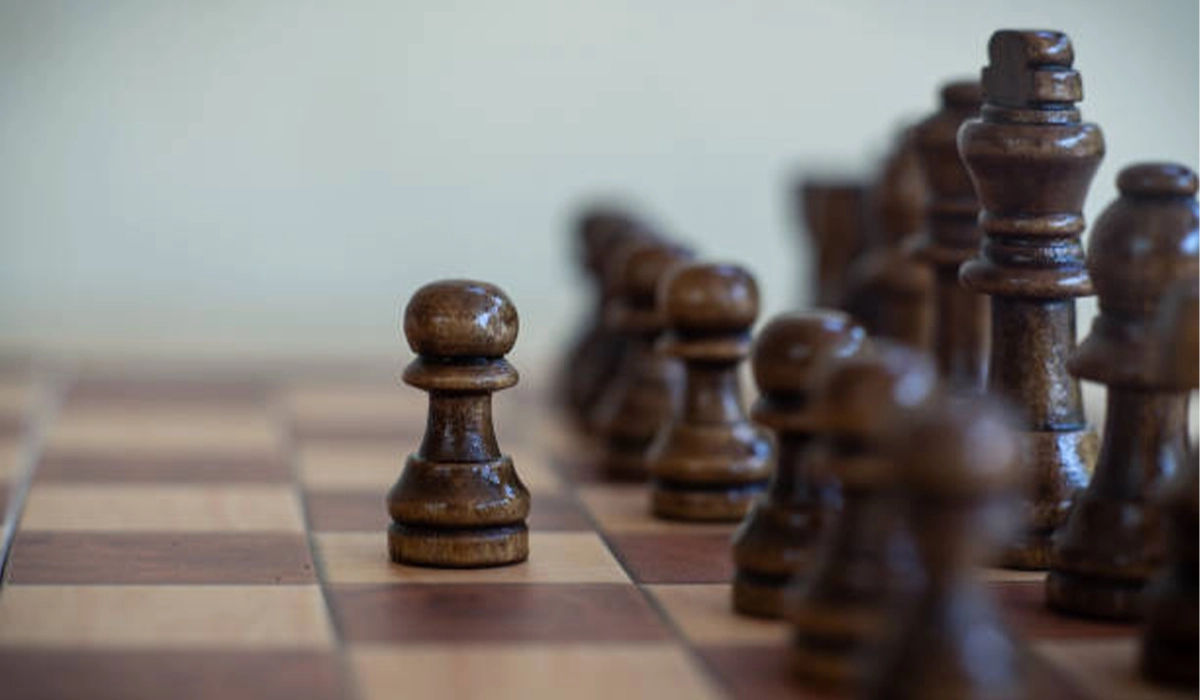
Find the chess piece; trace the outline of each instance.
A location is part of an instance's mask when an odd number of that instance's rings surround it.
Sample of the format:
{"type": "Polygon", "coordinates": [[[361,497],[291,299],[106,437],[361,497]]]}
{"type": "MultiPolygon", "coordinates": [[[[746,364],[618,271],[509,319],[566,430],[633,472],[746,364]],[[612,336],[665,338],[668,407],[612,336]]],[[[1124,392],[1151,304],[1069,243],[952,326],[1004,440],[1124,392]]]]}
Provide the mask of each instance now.
{"type": "Polygon", "coordinates": [[[841,484],[842,509],[821,537],[813,567],[807,577],[795,579],[787,593],[786,616],[793,626],[791,668],[803,683],[832,690],[856,687],[863,679],[860,657],[878,648],[887,627],[887,601],[898,581],[900,572],[890,566],[894,550],[904,547],[906,534],[898,519],[898,474],[891,445],[896,427],[929,399],[936,387],[936,371],[924,354],[881,340],[866,354],[837,363],[823,378],[816,398],[824,426],[822,468],[841,484]]]}
{"type": "Polygon", "coordinates": [[[980,221],[985,237],[979,256],[964,265],[960,277],[970,290],[991,296],[992,317],[988,391],[1010,402],[1021,413],[1033,476],[1024,530],[1002,557],[1006,567],[1043,570],[1048,565],[1052,533],[1064,522],[1071,497],[1084,486],[1096,453],[1097,438],[1085,420],[1079,381],[1067,371],[1066,362],[1075,347],[1075,297],[1093,294],[1080,239],[1085,224],[1081,211],[1089,184],[1104,153],[1103,135],[1097,125],[1082,123],[1074,103],[1083,98],[1079,74],[1071,68],[1074,53],[1067,36],[1057,31],[996,31],[989,43],[990,63],[983,71],[984,104],[980,118],[965,122],[959,132],[959,150],[971,174],[983,211],[980,221]]]}
{"type": "Polygon", "coordinates": [[[450,568],[495,566],[524,561],[528,555],[527,517],[531,501],[509,457],[500,453],[492,423],[491,393],[516,385],[518,373],[503,357],[515,344],[518,330],[517,309],[501,289],[488,283],[463,280],[445,280],[424,285],[411,298],[404,312],[404,331],[411,349],[419,356],[404,369],[403,381],[429,393],[429,411],[425,434],[418,450],[409,456],[399,478],[386,497],[392,522],[387,538],[392,562],[450,568]]]}
{"type": "Polygon", "coordinates": [[[613,257],[607,274],[613,286],[612,298],[607,310],[606,323],[625,340],[625,350],[616,371],[605,379],[609,384],[594,410],[593,423],[596,434],[602,437],[604,444],[599,469],[606,479],[613,481],[642,481],[648,477],[647,451],[656,434],[667,423],[678,401],[682,380],[678,362],[657,352],[655,346],[666,325],[663,313],[657,304],[656,293],[659,283],[670,270],[692,257],[687,250],[660,242],[634,241],[613,257]]]}
{"type": "Polygon", "coordinates": [[[879,242],[855,262],[847,274],[844,296],[844,308],[864,325],[871,336],[891,339],[921,350],[930,348],[932,276],[928,265],[914,257],[914,244],[925,223],[926,188],[910,130],[905,129],[894,151],[886,160],[879,180],[871,193],[879,242]]]}
{"type": "Polygon", "coordinates": [[[854,181],[812,179],[802,183],[801,192],[804,226],[809,235],[811,248],[816,251],[817,273],[816,306],[826,308],[840,308],[843,298],[844,277],[852,264],[867,246],[866,205],[866,187],[854,181]]]}
{"type": "Polygon", "coordinates": [[[1023,477],[1019,450],[1010,417],[990,401],[979,396],[935,400],[908,425],[896,445],[902,506],[923,580],[915,597],[899,597],[893,613],[899,628],[871,665],[868,697],[893,699],[1008,698],[1025,697],[1022,667],[1016,645],[1004,630],[988,590],[974,572],[1016,530],[1023,477]]]}
{"type": "Polygon", "coordinates": [[[828,310],[778,316],[760,332],[753,346],[752,368],[761,395],[750,411],[754,421],[776,432],[773,474],[765,497],[758,501],[735,533],[733,551],[736,568],[733,589],[733,606],[740,613],[764,617],[780,617],[783,612],[783,593],[788,580],[808,569],[817,539],[839,504],[836,482],[814,469],[812,445],[821,431],[821,417],[813,395],[818,375],[839,360],[857,355],[866,345],[866,331],[846,315],[828,310]]]}
{"type": "Polygon", "coordinates": [[[977,223],[979,206],[971,178],[958,153],[957,133],[963,122],[978,115],[982,98],[980,84],[975,80],[948,83],[941,91],[941,109],[915,127],[917,150],[930,195],[927,205],[927,232],[918,245],[917,255],[933,268],[934,279],[932,333],[931,344],[941,376],[950,390],[957,393],[981,392],[986,373],[989,338],[990,310],[988,298],[964,287],[958,278],[961,265],[975,255],[980,245],[981,233],[977,223]]]}
{"type": "Polygon", "coordinates": [[[1134,620],[1140,613],[1141,593],[1149,576],[1159,567],[1163,554],[1157,509],[1153,506],[1152,492],[1160,480],[1173,474],[1186,457],[1187,389],[1156,389],[1154,357],[1159,340],[1151,331],[1157,306],[1174,281],[1195,278],[1200,268],[1200,211],[1196,201],[1197,175],[1185,167],[1171,164],[1140,164],[1125,168],[1116,180],[1121,196],[1096,220],[1088,246],[1088,268],[1099,297],[1100,312],[1090,334],[1067,363],[1077,377],[1106,384],[1108,392],[1103,444],[1088,487],[1077,496],[1065,524],[1055,538],[1046,585],[1047,603],[1054,610],[1070,614],[1118,620],[1134,620]]]}
{"type": "MultiPolygon", "coordinates": [[[[1167,535],[1167,553],[1165,566],[1147,588],[1143,599],[1145,604],[1145,626],[1140,657],[1141,673],[1152,681],[1195,689],[1199,686],[1198,659],[1200,655],[1200,542],[1197,537],[1200,526],[1200,483],[1196,452],[1193,448],[1174,476],[1164,485],[1158,502],[1167,535]]],[[[1161,386],[1178,390],[1195,390],[1200,383],[1200,328],[1200,280],[1192,278],[1176,282],[1160,307],[1155,332],[1161,352],[1159,368],[1161,386]]]]}
{"type": "Polygon", "coordinates": [[[576,425],[587,429],[587,419],[605,384],[619,362],[622,346],[620,335],[608,328],[603,319],[605,302],[604,270],[606,264],[625,241],[643,235],[641,228],[627,212],[606,208],[593,208],[584,213],[578,224],[578,255],[586,278],[592,288],[593,308],[584,321],[583,328],[572,344],[560,368],[559,385],[562,391],[562,402],[568,409],[576,425]]]}
{"type": "Polygon", "coordinates": [[[657,516],[670,519],[699,521],[737,521],[744,517],[755,498],[765,490],[770,474],[770,444],[765,434],[746,419],[736,368],[750,350],[750,329],[759,311],[757,284],[747,271],[731,264],[696,264],[676,268],[660,285],[658,301],[669,327],[660,344],[660,351],[684,363],[684,396],[671,419],[654,440],[648,457],[652,478],[652,512],[657,516]]]}

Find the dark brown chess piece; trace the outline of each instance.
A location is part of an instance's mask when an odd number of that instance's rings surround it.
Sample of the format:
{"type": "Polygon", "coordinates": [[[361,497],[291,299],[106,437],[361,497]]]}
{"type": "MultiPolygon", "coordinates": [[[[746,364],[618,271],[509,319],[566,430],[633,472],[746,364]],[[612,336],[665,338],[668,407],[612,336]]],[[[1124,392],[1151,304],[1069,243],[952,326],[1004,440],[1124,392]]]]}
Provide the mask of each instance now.
{"type": "Polygon", "coordinates": [[[592,293],[593,306],[576,338],[572,343],[559,371],[559,386],[562,392],[561,401],[568,409],[576,425],[587,428],[587,419],[605,384],[606,379],[614,372],[619,361],[622,347],[621,337],[604,323],[605,292],[604,277],[605,266],[622,244],[634,237],[641,235],[641,228],[628,213],[607,207],[597,207],[584,212],[577,225],[577,254],[592,293]]]}
{"type": "Polygon", "coordinates": [[[429,393],[429,409],[425,435],[417,451],[409,455],[400,477],[386,497],[392,522],[387,536],[391,560],[400,563],[452,568],[497,566],[526,560],[528,553],[527,517],[530,505],[529,494],[519,478],[511,459],[500,452],[492,424],[491,393],[516,385],[518,373],[503,357],[515,344],[518,330],[517,309],[501,289],[489,283],[448,279],[423,286],[413,295],[404,312],[404,331],[411,349],[419,356],[404,370],[403,381],[429,393]]]}
{"type": "Polygon", "coordinates": [[[809,568],[815,544],[838,505],[837,485],[829,476],[815,471],[812,446],[821,432],[821,417],[813,394],[818,376],[837,361],[857,355],[866,345],[866,331],[843,313],[828,311],[787,314],[774,319],[757,335],[752,355],[752,368],[761,395],[751,408],[752,419],[776,433],[773,475],[766,496],[756,503],[733,537],[733,554],[736,566],[733,590],[733,607],[740,613],[771,618],[782,616],[784,591],[789,580],[809,568]]]}
{"type": "Polygon", "coordinates": [[[592,424],[604,443],[599,469],[604,478],[615,481],[642,481],[648,477],[647,451],[655,436],[671,417],[680,392],[682,373],[677,361],[656,351],[656,342],[667,324],[656,297],[659,283],[671,269],[692,257],[686,250],[660,242],[634,241],[614,256],[608,276],[614,287],[605,322],[624,339],[625,349],[614,373],[607,377],[607,387],[594,408],[592,424]]]}
{"type": "MultiPolygon", "coordinates": [[[[1145,627],[1140,658],[1141,674],[1155,682],[1195,689],[1200,685],[1198,662],[1200,650],[1200,542],[1197,535],[1200,530],[1200,482],[1196,452],[1193,448],[1172,479],[1165,483],[1160,495],[1159,506],[1167,533],[1167,551],[1166,564],[1145,591],[1145,627]]],[[[1159,367],[1161,386],[1177,390],[1194,390],[1200,383],[1200,280],[1193,278],[1177,282],[1161,305],[1155,332],[1161,352],[1159,367]]]]}
{"type": "Polygon", "coordinates": [[[986,586],[974,572],[1016,529],[1023,484],[1020,450],[1011,417],[988,399],[976,397],[936,399],[907,426],[896,446],[904,519],[914,542],[915,563],[923,575],[915,597],[901,596],[893,600],[893,615],[899,628],[870,665],[869,698],[925,700],[931,698],[1027,698],[1018,648],[1004,629],[986,586]]]}
{"type": "Polygon", "coordinates": [[[847,180],[828,180],[817,178],[804,181],[801,185],[801,198],[804,224],[803,228],[807,231],[816,262],[816,276],[815,305],[824,308],[840,308],[843,298],[844,278],[851,265],[867,247],[866,187],[860,183],[847,180]]]}
{"type": "Polygon", "coordinates": [[[921,350],[929,349],[932,317],[932,275],[928,265],[914,257],[914,245],[925,224],[926,185],[919,164],[911,131],[906,129],[901,135],[895,149],[885,161],[879,180],[872,189],[871,202],[877,229],[875,234],[876,244],[853,264],[847,274],[844,293],[844,308],[863,324],[873,337],[888,338],[921,350]]]}
{"type": "Polygon", "coordinates": [[[793,626],[792,669],[801,682],[827,689],[848,689],[864,680],[860,657],[876,649],[884,637],[888,622],[887,601],[900,574],[890,566],[893,551],[905,543],[906,534],[898,519],[898,476],[892,445],[897,426],[928,400],[936,388],[936,371],[923,353],[879,340],[868,353],[838,363],[822,380],[817,399],[824,429],[822,468],[841,484],[842,509],[821,538],[813,567],[807,577],[796,579],[787,592],[786,616],[793,626]]]}
{"type": "Polygon", "coordinates": [[[1077,495],[1066,522],[1055,538],[1046,585],[1047,603],[1054,610],[1070,614],[1118,620],[1133,620],[1141,614],[1140,595],[1150,575],[1160,566],[1163,553],[1158,514],[1151,495],[1160,480],[1171,476],[1186,457],[1187,389],[1157,389],[1158,369],[1153,362],[1159,340],[1152,332],[1156,308],[1174,281],[1195,278],[1200,268],[1196,245],[1200,244],[1200,212],[1196,202],[1197,176],[1186,167],[1172,164],[1139,164],[1124,169],[1116,180],[1121,196],[1106,209],[1093,227],[1088,249],[1088,268],[1099,297],[1100,312],[1091,333],[1069,360],[1069,369],[1079,378],[1107,385],[1107,406],[1103,443],[1088,487],[1077,495]]]}
{"type": "Polygon", "coordinates": [[[752,276],[741,267],[725,264],[693,264],[677,268],[660,285],[658,301],[669,327],[660,344],[660,352],[683,361],[685,373],[683,398],[671,419],[654,440],[648,458],[653,479],[652,512],[662,518],[697,521],[737,521],[746,515],[755,498],[765,490],[770,474],[770,446],[767,436],[746,418],[736,369],[750,351],[750,329],[759,312],[758,288],[752,276]]]}
{"type": "Polygon", "coordinates": [[[991,296],[991,348],[987,390],[1009,401],[1022,415],[1025,442],[1033,475],[1024,531],[1003,556],[1005,566],[1040,570],[1048,566],[1052,533],[1064,522],[1072,495],[1086,485],[1089,468],[1096,456],[1097,438],[1085,420],[1079,381],[1067,371],[1066,362],[1076,346],[1075,297],[1093,294],[1080,239],[1085,224],[1081,211],[1089,184],[1104,154],[1103,136],[1098,126],[1081,122],[1075,103],[1083,97],[1079,74],[1071,68],[1074,53],[1068,37],[1061,32],[1004,30],[994,33],[988,46],[990,63],[983,71],[984,104],[980,119],[966,121],[959,132],[959,148],[975,184],[983,211],[980,221],[986,239],[979,256],[962,267],[962,280],[970,290],[991,296]]]}
{"type": "Polygon", "coordinates": [[[982,236],[978,224],[978,200],[969,173],[959,157],[956,134],[963,122],[978,115],[982,98],[980,84],[974,80],[948,83],[941,91],[941,108],[914,129],[917,148],[930,195],[927,204],[927,232],[918,245],[917,253],[935,272],[931,345],[942,377],[952,392],[969,393],[982,391],[986,372],[989,341],[990,309],[988,298],[963,286],[959,279],[959,270],[962,264],[976,255],[982,236]]]}

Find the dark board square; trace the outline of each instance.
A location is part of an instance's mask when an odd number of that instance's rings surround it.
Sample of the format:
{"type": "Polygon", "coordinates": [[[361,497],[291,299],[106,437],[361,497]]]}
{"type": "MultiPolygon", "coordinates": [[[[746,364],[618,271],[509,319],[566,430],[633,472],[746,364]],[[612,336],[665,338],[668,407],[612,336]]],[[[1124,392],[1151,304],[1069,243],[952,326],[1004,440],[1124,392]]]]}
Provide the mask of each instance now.
{"type": "Polygon", "coordinates": [[[1049,610],[1045,603],[1044,584],[1039,581],[1029,582],[1007,582],[990,584],[1001,608],[1001,613],[1011,632],[1030,641],[1041,639],[1096,638],[1128,636],[1134,628],[1128,625],[1096,621],[1062,615],[1049,610]]]}
{"type": "Polygon", "coordinates": [[[636,582],[649,584],[660,583],[722,583],[730,581],[733,575],[730,535],[722,532],[707,533],[625,533],[608,535],[611,548],[636,582]]]}
{"type": "Polygon", "coordinates": [[[250,483],[289,483],[293,475],[284,460],[277,458],[223,455],[215,447],[213,453],[200,456],[159,457],[133,456],[119,457],[92,455],[83,452],[58,452],[48,455],[41,460],[35,472],[35,480],[42,482],[144,482],[148,481],[180,483],[227,482],[250,483]]]}
{"type": "Polygon", "coordinates": [[[399,642],[415,643],[452,642],[461,643],[654,641],[667,638],[666,630],[640,591],[631,585],[615,584],[408,584],[404,585],[333,586],[329,592],[335,619],[343,638],[351,643],[376,643],[399,642]]]}
{"type": "Polygon", "coordinates": [[[116,533],[18,532],[8,568],[10,582],[28,584],[287,584],[310,583],[316,581],[310,553],[305,536],[300,534],[192,533],[116,533]]]}
{"type": "Polygon", "coordinates": [[[57,700],[79,698],[94,700],[203,700],[215,698],[222,700],[333,700],[350,696],[334,653],[295,651],[266,651],[244,652],[206,651],[167,652],[162,651],[0,650],[0,686],[4,696],[24,700],[57,700]]]}
{"type": "MultiPolygon", "coordinates": [[[[308,511],[312,529],[319,532],[354,531],[384,532],[390,524],[383,493],[343,492],[309,492],[306,496],[308,511]]],[[[527,522],[531,529],[539,531],[579,531],[591,529],[591,524],[575,501],[567,496],[539,494],[532,498],[530,515],[527,522]]]]}

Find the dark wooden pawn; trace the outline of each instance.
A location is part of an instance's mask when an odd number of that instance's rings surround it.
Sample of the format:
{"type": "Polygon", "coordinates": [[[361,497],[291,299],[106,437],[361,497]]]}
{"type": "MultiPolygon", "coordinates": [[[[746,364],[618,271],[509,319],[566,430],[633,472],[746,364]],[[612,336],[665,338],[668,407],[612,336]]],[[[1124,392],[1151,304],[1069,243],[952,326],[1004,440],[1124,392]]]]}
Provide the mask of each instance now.
{"type": "Polygon", "coordinates": [[[602,477],[612,481],[643,481],[648,477],[647,452],[655,436],[671,417],[681,391],[682,373],[677,361],[656,351],[656,342],[667,325],[656,298],[657,287],[668,271],[692,257],[685,249],[654,241],[636,241],[629,244],[613,258],[607,275],[614,288],[606,312],[606,324],[623,338],[624,350],[617,368],[606,379],[607,387],[593,410],[592,425],[603,444],[599,467],[602,477]]]}
{"type": "Polygon", "coordinates": [[[791,667],[800,682],[828,690],[856,688],[864,681],[862,658],[878,649],[888,625],[887,603],[900,574],[892,567],[893,553],[907,541],[898,516],[898,473],[891,445],[897,425],[927,401],[936,387],[936,371],[925,355],[881,340],[866,354],[838,363],[822,380],[817,399],[824,430],[820,468],[840,483],[842,509],[821,538],[812,571],[805,577],[797,578],[787,592],[786,617],[793,627],[791,667]]]}
{"type": "Polygon", "coordinates": [[[1098,447],[1095,432],[1086,424],[1079,381],[1067,371],[1067,359],[1075,349],[1076,327],[1075,298],[1093,294],[1080,239],[1084,226],[1082,209],[1087,190],[1104,153],[1104,141],[1098,126],[1081,122],[1076,103],[1083,97],[1079,74],[1071,68],[1074,58],[1070,39],[1061,32],[1004,30],[993,34],[988,47],[990,64],[983,69],[982,82],[985,99],[980,119],[968,120],[959,131],[959,150],[974,181],[983,211],[980,221],[985,237],[979,256],[963,265],[961,278],[970,290],[991,296],[991,346],[987,390],[1009,401],[1021,413],[1033,475],[1024,530],[1001,559],[1006,566],[1025,569],[1045,569],[1049,563],[1051,536],[1064,522],[1072,495],[1084,487],[1098,447]]]}
{"type": "Polygon", "coordinates": [[[942,379],[954,393],[970,393],[982,391],[986,373],[990,326],[990,308],[988,297],[966,288],[959,281],[959,270],[962,264],[976,255],[982,236],[978,223],[979,204],[970,176],[958,154],[957,133],[963,122],[978,115],[982,98],[979,81],[959,81],[947,84],[941,91],[941,108],[915,128],[916,147],[928,189],[926,233],[918,244],[918,256],[933,268],[934,280],[931,345],[942,379]]]}
{"type": "Polygon", "coordinates": [[[660,352],[684,362],[684,395],[673,416],[654,440],[648,458],[653,479],[652,512],[660,518],[694,521],[738,521],[744,517],[757,496],[765,490],[770,474],[770,444],[766,435],[746,418],[736,369],[750,351],[750,329],[757,316],[759,305],[757,285],[749,272],[730,264],[696,264],[676,268],[659,287],[658,303],[667,320],[668,331],[660,343],[660,352]]]}
{"type": "Polygon", "coordinates": [[[871,336],[891,339],[917,349],[928,350],[930,345],[932,316],[932,275],[928,265],[914,257],[916,239],[924,229],[926,188],[915,149],[915,143],[910,130],[904,130],[893,152],[886,158],[879,177],[870,194],[871,208],[876,228],[874,235],[875,244],[854,263],[847,274],[843,307],[864,325],[871,336]]]}
{"type": "Polygon", "coordinates": [[[816,272],[815,306],[826,308],[842,308],[845,277],[852,264],[868,246],[867,219],[867,189],[862,183],[845,180],[828,180],[817,178],[804,181],[801,186],[801,200],[803,216],[803,227],[808,233],[810,248],[815,254],[816,272]]]}
{"type": "Polygon", "coordinates": [[[1140,595],[1150,575],[1160,566],[1163,554],[1157,509],[1151,495],[1159,481],[1173,474],[1186,457],[1187,389],[1162,389],[1157,381],[1156,350],[1161,341],[1152,333],[1155,312],[1166,291],[1178,280],[1195,278],[1199,270],[1200,216],[1196,198],[1197,176],[1184,166],[1169,164],[1141,164],[1125,168],[1116,180],[1121,196],[1103,212],[1093,228],[1088,247],[1088,268],[1099,297],[1100,312],[1089,335],[1068,362],[1075,376],[1107,385],[1107,407],[1102,446],[1089,485],[1076,498],[1065,524],[1055,538],[1046,585],[1047,604],[1056,611],[1083,616],[1131,621],[1141,614],[1140,595]]]}
{"type": "Polygon", "coordinates": [[[739,613],[774,618],[783,615],[784,588],[794,575],[802,575],[810,566],[815,543],[839,505],[836,481],[814,469],[812,445],[820,433],[820,414],[813,395],[818,376],[837,361],[857,355],[866,345],[866,331],[846,315],[831,311],[787,314],[774,319],[756,336],[752,356],[752,370],[761,395],[751,408],[751,419],[776,433],[773,475],[766,496],[757,502],[733,536],[733,555],[736,567],[733,588],[733,606],[739,613]]]}
{"type": "MultiPolygon", "coordinates": [[[[1167,553],[1165,565],[1147,587],[1145,595],[1145,625],[1140,656],[1141,674],[1155,682],[1194,689],[1200,685],[1198,662],[1200,655],[1200,575],[1200,479],[1197,454],[1193,446],[1188,457],[1158,495],[1161,514],[1167,534],[1167,553]]],[[[1200,384],[1200,280],[1194,278],[1177,281],[1160,307],[1155,335],[1161,349],[1159,366],[1161,386],[1178,390],[1195,390],[1200,384]]]]}
{"type": "Polygon", "coordinates": [[[917,565],[923,576],[915,596],[894,599],[893,618],[898,629],[871,665],[868,697],[911,700],[1003,699],[1034,696],[1026,691],[1021,653],[1005,629],[988,589],[975,572],[1016,529],[1023,484],[1020,450],[1011,417],[988,399],[980,397],[936,399],[909,424],[895,445],[905,523],[913,539],[917,565]]]}
{"type": "Polygon", "coordinates": [[[577,225],[577,257],[592,294],[592,305],[575,339],[571,344],[559,370],[559,383],[561,403],[566,406],[575,424],[586,429],[588,424],[587,419],[607,380],[619,363],[622,347],[621,337],[604,323],[604,310],[606,305],[604,276],[606,265],[626,241],[644,235],[641,228],[628,213],[610,208],[593,208],[584,213],[577,225]]]}
{"type": "Polygon", "coordinates": [[[517,309],[501,289],[488,283],[463,280],[446,280],[425,285],[414,294],[404,312],[404,331],[411,349],[419,356],[404,369],[403,381],[429,393],[429,410],[425,434],[418,451],[409,455],[400,477],[386,496],[392,523],[387,534],[390,559],[398,563],[450,568],[495,566],[524,561],[528,555],[527,517],[530,505],[529,494],[519,478],[511,459],[500,452],[492,422],[491,393],[516,385],[518,373],[503,357],[515,344],[518,330],[517,309]]]}

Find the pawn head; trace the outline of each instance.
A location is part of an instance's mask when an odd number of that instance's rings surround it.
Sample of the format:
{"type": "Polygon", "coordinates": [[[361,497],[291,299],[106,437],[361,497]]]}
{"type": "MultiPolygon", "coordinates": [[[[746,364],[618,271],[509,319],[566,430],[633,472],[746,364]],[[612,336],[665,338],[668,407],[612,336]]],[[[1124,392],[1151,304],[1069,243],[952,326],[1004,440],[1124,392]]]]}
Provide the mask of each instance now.
{"type": "Polygon", "coordinates": [[[746,332],[753,324],[759,312],[759,297],[757,285],[752,275],[743,268],[732,264],[695,263],[675,268],[661,283],[658,289],[658,303],[666,316],[668,325],[678,332],[746,332]]]}
{"type": "Polygon", "coordinates": [[[465,280],[443,280],[424,285],[414,294],[405,308],[403,324],[405,336],[412,350],[422,356],[453,358],[498,358],[509,352],[515,343],[519,325],[516,307],[500,287],[484,282],[465,280]]]}
{"type": "Polygon", "coordinates": [[[760,391],[765,395],[804,395],[811,391],[819,374],[829,361],[853,356],[866,345],[867,332],[848,315],[837,311],[818,310],[810,312],[790,313],[775,317],[757,334],[752,354],[752,366],[754,377],[760,391]]]}

